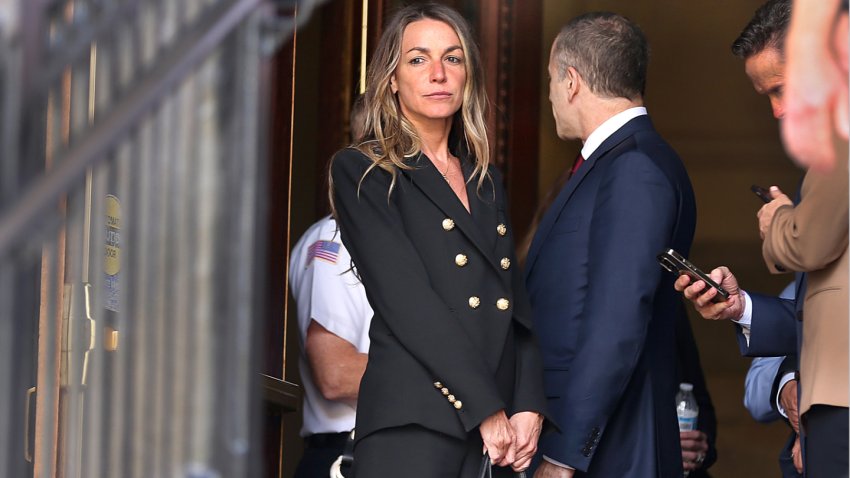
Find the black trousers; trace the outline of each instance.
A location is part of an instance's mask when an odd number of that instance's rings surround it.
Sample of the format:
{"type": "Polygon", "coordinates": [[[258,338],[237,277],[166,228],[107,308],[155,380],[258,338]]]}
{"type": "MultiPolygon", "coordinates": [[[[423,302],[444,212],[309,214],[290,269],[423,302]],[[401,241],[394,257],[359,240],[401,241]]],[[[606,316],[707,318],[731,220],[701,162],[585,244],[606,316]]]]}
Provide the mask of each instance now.
{"type": "Polygon", "coordinates": [[[333,463],[342,453],[347,439],[348,433],[344,432],[342,433],[336,433],[318,434],[305,437],[305,449],[294,475],[294,478],[325,478],[329,476],[330,472],[330,468],[333,463]]]}
{"type": "Polygon", "coordinates": [[[814,405],[804,414],[803,419],[805,430],[807,436],[806,441],[805,469],[807,478],[837,478],[848,477],[848,408],[822,405],[814,405]]]}
{"type": "MultiPolygon", "coordinates": [[[[415,425],[408,425],[378,431],[360,439],[355,445],[354,454],[354,478],[477,478],[482,461],[483,444],[477,429],[470,433],[467,440],[463,440],[415,425]]],[[[493,467],[493,477],[514,477],[510,468],[493,467]]]]}

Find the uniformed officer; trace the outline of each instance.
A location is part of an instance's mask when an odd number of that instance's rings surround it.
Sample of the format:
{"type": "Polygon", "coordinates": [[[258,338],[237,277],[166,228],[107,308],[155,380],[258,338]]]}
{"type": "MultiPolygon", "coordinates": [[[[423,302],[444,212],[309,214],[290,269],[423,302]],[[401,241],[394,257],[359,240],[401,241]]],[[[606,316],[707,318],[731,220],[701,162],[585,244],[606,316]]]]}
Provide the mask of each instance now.
{"type": "Polygon", "coordinates": [[[344,241],[353,258],[375,313],[371,325],[369,358],[358,401],[354,469],[357,478],[384,477],[477,476],[483,448],[497,466],[494,475],[527,468],[535,451],[545,405],[539,354],[531,329],[528,304],[514,258],[512,235],[506,216],[505,195],[499,173],[489,165],[484,116],[486,98],[478,54],[464,18],[448,7],[433,4],[406,6],[389,21],[367,72],[366,112],[367,141],[336,154],[331,167],[332,198],[344,241]]]}
{"type": "Polygon", "coordinates": [[[312,225],[298,241],[292,251],[289,272],[290,286],[297,305],[301,349],[299,367],[304,389],[302,435],[305,447],[304,453],[295,474],[295,478],[311,478],[328,475],[332,464],[342,452],[349,433],[355,426],[355,410],[361,378],[365,369],[369,344],[368,331],[373,312],[368,303],[362,284],[351,267],[351,259],[341,240],[335,220],[328,215],[312,225]]]}

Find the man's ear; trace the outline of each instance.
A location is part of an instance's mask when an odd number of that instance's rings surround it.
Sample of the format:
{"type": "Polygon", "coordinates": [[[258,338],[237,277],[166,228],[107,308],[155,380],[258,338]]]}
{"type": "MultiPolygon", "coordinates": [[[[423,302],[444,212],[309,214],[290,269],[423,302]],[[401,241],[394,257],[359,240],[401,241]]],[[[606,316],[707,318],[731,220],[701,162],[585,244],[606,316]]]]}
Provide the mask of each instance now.
{"type": "Polygon", "coordinates": [[[571,101],[575,96],[578,92],[582,85],[582,80],[576,69],[571,66],[567,68],[566,75],[564,81],[566,84],[567,99],[571,101]]]}

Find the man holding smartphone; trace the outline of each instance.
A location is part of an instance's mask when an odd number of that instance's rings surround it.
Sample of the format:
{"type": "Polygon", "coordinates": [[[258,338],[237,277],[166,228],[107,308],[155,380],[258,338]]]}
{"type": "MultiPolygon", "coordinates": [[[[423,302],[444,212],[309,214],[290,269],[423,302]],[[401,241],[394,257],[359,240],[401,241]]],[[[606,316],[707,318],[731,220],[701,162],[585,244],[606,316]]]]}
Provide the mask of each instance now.
{"type": "MultiPolygon", "coordinates": [[[[694,303],[698,312],[707,319],[731,319],[739,325],[739,342],[744,356],[768,356],[801,353],[800,406],[788,397],[796,387],[796,380],[779,386],[784,408],[797,408],[802,417],[803,431],[807,438],[805,468],[811,476],[847,476],[848,470],[848,268],[847,255],[848,233],[848,183],[847,154],[839,161],[837,171],[827,175],[813,171],[807,172],[801,191],[801,201],[796,206],[776,187],[770,188],[770,202],[759,211],[759,229],[764,240],[763,255],[768,268],[773,272],[797,271],[796,302],[741,291],[733,274],[725,266],[716,269],[709,275],[730,293],[729,301],[712,304],[715,293],[700,280],[690,285],[691,279],[683,275],[676,281],[676,288],[694,303]],[[802,319],[802,342],[798,337],[799,324],[796,319],[802,319]]],[[[782,47],[790,13],[790,0],[772,0],[763,6],[733,46],[733,52],[745,60],[746,71],[758,93],[769,96],[776,119],[783,118],[784,59],[782,47]],[[770,12],[781,14],[771,22],[770,12]]],[[[800,454],[792,452],[795,463],[801,469],[800,454]]],[[[788,418],[794,426],[797,422],[792,413],[788,418]]]]}

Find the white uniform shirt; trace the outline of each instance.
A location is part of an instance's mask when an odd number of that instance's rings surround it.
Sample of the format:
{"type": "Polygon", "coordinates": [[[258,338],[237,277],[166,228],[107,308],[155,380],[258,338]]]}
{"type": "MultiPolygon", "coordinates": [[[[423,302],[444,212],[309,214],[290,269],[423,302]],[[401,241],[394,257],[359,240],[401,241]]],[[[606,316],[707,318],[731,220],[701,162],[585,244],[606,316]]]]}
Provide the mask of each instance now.
{"type": "Polygon", "coordinates": [[[307,330],[312,319],[327,330],[352,344],[360,353],[368,353],[369,343],[368,331],[373,312],[367,300],[364,287],[351,269],[352,265],[350,255],[343,245],[335,220],[327,216],[311,226],[299,240],[292,251],[289,276],[291,289],[297,305],[301,350],[299,368],[304,388],[303,417],[301,436],[323,433],[347,432],[355,427],[355,404],[325,400],[313,381],[308,360],[304,351],[307,330]]]}

